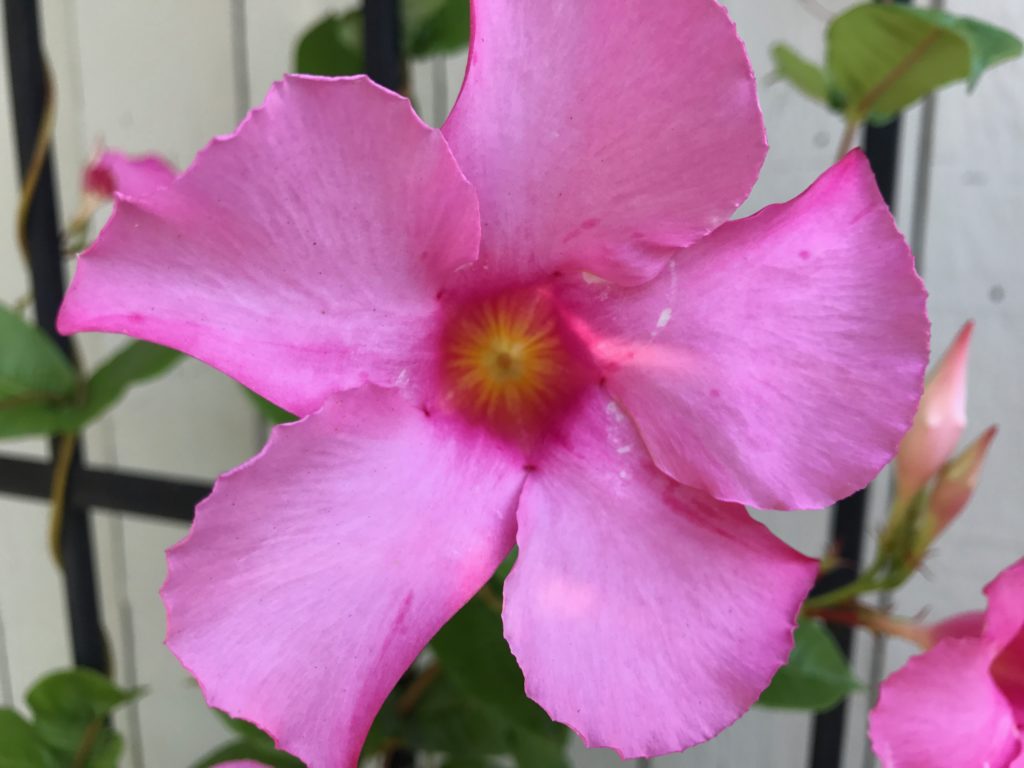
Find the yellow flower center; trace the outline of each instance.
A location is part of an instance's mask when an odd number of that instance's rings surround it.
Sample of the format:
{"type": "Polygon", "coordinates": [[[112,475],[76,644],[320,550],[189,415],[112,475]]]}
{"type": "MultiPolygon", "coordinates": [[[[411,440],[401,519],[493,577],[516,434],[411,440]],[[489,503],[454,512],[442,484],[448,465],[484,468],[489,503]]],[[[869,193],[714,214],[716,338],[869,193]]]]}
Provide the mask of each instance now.
{"type": "Polygon", "coordinates": [[[586,368],[550,298],[538,291],[500,295],[468,304],[452,316],[444,336],[444,372],[451,396],[461,411],[472,419],[486,422],[504,432],[533,431],[550,417],[555,409],[579,389],[580,375],[586,368]]]}

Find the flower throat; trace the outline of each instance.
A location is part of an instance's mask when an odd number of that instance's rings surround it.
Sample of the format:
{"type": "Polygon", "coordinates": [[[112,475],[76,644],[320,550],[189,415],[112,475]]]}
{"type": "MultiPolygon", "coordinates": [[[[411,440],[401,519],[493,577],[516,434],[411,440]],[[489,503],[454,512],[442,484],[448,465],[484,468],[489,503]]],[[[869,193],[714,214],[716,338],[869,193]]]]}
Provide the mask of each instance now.
{"type": "Polygon", "coordinates": [[[450,398],[458,410],[471,421],[483,423],[505,436],[533,438],[552,426],[571,405],[588,381],[596,380],[595,369],[581,343],[566,325],[549,294],[544,291],[530,290],[505,293],[468,302],[460,307],[450,318],[443,336],[443,375],[450,398]]]}

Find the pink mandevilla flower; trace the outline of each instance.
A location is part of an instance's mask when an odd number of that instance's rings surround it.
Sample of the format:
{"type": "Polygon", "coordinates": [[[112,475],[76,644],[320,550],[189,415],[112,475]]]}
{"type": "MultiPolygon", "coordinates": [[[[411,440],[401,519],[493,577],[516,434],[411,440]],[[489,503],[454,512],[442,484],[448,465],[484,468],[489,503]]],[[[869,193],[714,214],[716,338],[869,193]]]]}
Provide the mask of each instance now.
{"type": "Polygon", "coordinates": [[[133,156],[110,150],[104,150],[90,162],[83,175],[83,187],[86,192],[101,198],[111,198],[117,193],[132,197],[140,197],[170,184],[174,179],[177,171],[164,159],[157,155],[133,156]]]}
{"type": "Polygon", "coordinates": [[[935,645],[888,678],[881,686],[878,704],[870,714],[870,738],[884,768],[934,768],[941,765],[968,768],[1024,768],[1024,597],[1024,559],[1006,569],[984,589],[989,601],[987,612],[957,616],[933,628],[931,634],[935,645]]]}
{"type": "Polygon", "coordinates": [[[520,555],[504,589],[504,627],[532,698],[587,740],[633,757],[681,750],[716,735],[752,705],[790,651],[795,616],[815,577],[815,565],[752,520],[742,506],[816,508],[865,485],[893,455],[920,398],[929,341],[923,287],[863,156],[855,151],[792,202],[725,225],[756,179],[767,148],[750,65],[726,12],[713,0],[477,0],[466,84],[443,130],[425,127],[406,100],[363,79],[285,78],[231,136],[216,139],[173,184],[141,200],[122,200],[96,244],[83,257],[60,318],[62,331],[117,331],[178,348],[221,369],[303,420],[275,430],[260,455],[220,479],[185,540],[171,551],[165,589],[169,647],[198,678],[211,704],[266,728],[283,747],[315,766],[353,765],[377,708],[428,640],[476,592],[517,542],[520,555]]]}

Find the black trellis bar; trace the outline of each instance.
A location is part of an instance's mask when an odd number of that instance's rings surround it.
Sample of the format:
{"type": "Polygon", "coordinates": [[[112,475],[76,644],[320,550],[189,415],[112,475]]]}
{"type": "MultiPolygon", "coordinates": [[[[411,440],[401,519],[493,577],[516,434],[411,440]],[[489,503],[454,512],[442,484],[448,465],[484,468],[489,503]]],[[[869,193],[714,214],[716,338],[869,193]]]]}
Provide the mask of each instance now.
{"type": "MultiPolygon", "coordinates": [[[[23,180],[30,171],[38,137],[47,112],[51,92],[41,50],[36,0],[5,0],[5,15],[11,89],[16,127],[19,164],[23,180]]],[[[92,545],[86,508],[76,503],[66,504],[60,544],[75,663],[103,670],[107,667],[107,655],[100,625],[94,577],[92,545]]],[[[61,250],[50,151],[48,147],[27,217],[26,238],[38,323],[58,344],[70,360],[74,359],[69,341],[56,332],[56,317],[64,292],[61,250]]],[[[72,460],[69,489],[73,498],[80,458],[77,450],[72,460]]],[[[56,456],[57,444],[55,440],[51,446],[56,456]]]]}
{"type": "MultiPolygon", "coordinates": [[[[125,512],[188,522],[192,520],[194,507],[212,491],[208,485],[121,471],[116,472],[82,468],[77,472],[75,485],[70,490],[69,503],[83,507],[101,507],[125,512]]],[[[0,490],[6,493],[36,498],[45,498],[50,494],[51,465],[29,460],[0,456],[0,490]]]]}
{"type": "MultiPolygon", "coordinates": [[[[838,556],[845,565],[829,574],[816,585],[815,592],[829,591],[855,580],[861,564],[863,536],[866,521],[867,491],[861,490],[836,504],[831,523],[831,540],[838,545],[838,556]]],[[[810,768],[838,768],[841,762],[845,727],[846,705],[845,699],[831,710],[817,715],[814,721],[811,745],[810,768]]],[[[851,628],[840,625],[829,625],[830,629],[843,653],[849,658],[852,651],[853,634],[851,628]]]]}
{"type": "Polygon", "coordinates": [[[396,92],[402,92],[405,87],[405,64],[402,50],[401,15],[398,0],[365,0],[364,7],[366,74],[377,83],[396,92]]]}

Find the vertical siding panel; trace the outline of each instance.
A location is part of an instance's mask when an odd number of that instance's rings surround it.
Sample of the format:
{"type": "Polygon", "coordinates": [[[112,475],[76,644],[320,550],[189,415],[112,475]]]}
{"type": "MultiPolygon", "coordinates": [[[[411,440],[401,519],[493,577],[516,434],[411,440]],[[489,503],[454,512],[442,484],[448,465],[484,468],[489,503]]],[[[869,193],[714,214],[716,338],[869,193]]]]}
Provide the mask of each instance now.
{"type": "Polygon", "coordinates": [[[62,578],[48,551],[48,507],[40,502],[16,501],[9,497],[0,497],[0,530],[4,531],[0,543],[0,608],[3,612],[4,642],[9,673],[9,687],[16,705],[23,709],[25,691],[41,676],[57,668],[66,667],[70,662],[70,644],[62,578]]]}

